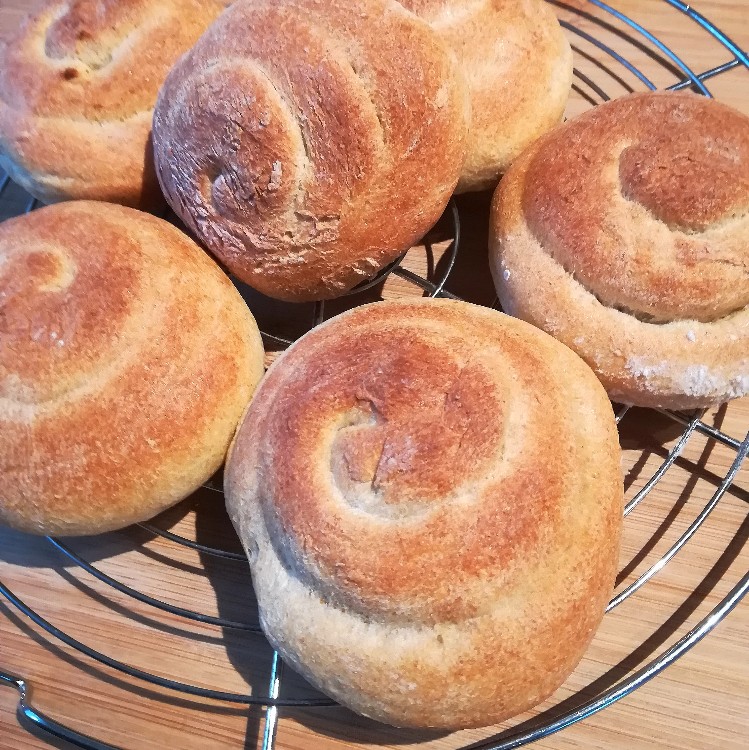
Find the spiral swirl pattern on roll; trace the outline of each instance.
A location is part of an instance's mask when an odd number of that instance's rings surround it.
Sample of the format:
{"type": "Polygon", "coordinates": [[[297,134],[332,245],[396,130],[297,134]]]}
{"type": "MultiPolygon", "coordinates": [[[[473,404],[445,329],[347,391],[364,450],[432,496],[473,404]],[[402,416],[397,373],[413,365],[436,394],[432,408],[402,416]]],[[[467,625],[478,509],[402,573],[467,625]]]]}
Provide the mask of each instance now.
{"type": "Polygon", "coordinates": [[[97,533],[147,519],[191,493],[220,467],[243,410],[263,372],[263,350],[254,320],[229,280],[203,251],[174,227],[149,215],[105,203],[71,202],[42,209],[0,224],[0,522],[34,533],[74,534],[97,533]]]}
{"type": "Polygon", "coordinates": [[[638,405],[686,408],[705,406],[749,394],[749,118],[724,105],[690,94],[652,93],[633,95],[602,105],[551,133],[527,151],[503,181],[494,198],[492,256],[494,277],[504,309],[554,334],[583,357],[597,373],[613,398],[638,405]]]}
{"type": "Polygon", "coordinates": [[[279,358],[268,373],[240,427],[226,469],[227,508],[249,554],[264,632],[290,663],[321,689],[363,714],[398,725],[452,727],[488,724],[524,710],[552,692],[575,666],[600,619],[613,584],[621,521],[622,495],[617,436],[610,404],[592,372],[573,353],[533,327],[496,312],[462,303],[423,301],[368,305],[345,314],[310,332],[279,358]]]}
{"type": "Polygon", "coordinates": [[[314,0],[257,1],[234,4],[171,72],[160,95],[153,122],[158,176],[172,208],[237,277],[270,296],[291,300],[319,299],[338,295],[370,277],[418,240],[439,218],[456,184],[464,158],[468,105],[459,73],[448,52],[428,25],[391,0],[359,0],[353,4],[314,0]]]}
{"type": "Polygon", "coordinates": [[[163,203],[153,166],[150,138],[152,114],[158,91],[172,65],[196,40],[226,5],[219,0],[47,0],[37,12],[27,18],[13,38],[0,49],[0,165],[31,194],[48,203],[75,198],[105,200],[133,206],[152,207],[163,203]]]}

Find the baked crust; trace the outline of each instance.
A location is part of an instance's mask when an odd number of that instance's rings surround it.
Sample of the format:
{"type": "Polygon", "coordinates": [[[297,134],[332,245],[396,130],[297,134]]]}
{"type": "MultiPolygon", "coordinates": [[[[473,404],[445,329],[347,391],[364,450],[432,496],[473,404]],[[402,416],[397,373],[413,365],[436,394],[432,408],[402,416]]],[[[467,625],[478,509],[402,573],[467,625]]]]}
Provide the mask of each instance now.
{"type": "Polygon", "coordinates": [[[392,0],[359,0],[354,4],[315,0],[259,0],[232,5],[170,73],[159,97],[154,119],[155,156],[162,189],[173,209],[203,242],[238,278],[270,296],[295,301],[335,297],[367,279],[415,243],[436,223],[455,187],[465,156],[468,102],[461,76],[447,49],[428,25],[392,0]]]}
{"type": "Polygon", "coordinates": [[[352,310],[313,330],[285,352],[269,370],[238,430],[224,473],[227,508],[250,559],[263,630],[285,660],[314,684],[356,712],[399,726],[457,728],[495,723],[531,707],[552,693],[575,667],[599,623],[612,590],[617,563],[623,504],[619,446],[611,405],[593,373],[575,354],[536,328],[495,311],[463,303],[425,300],[377,303],[352,310]]]}
{"type": "Polygon", "coordinates": [[[492,209],[490,251],[493,274],[503,309],[546,330],[576,351],[596,372],[613,399],[634,405],[686,409],[706,406],[749,394],[749,118],[724,105],[692,94],[650,93],[631,95],[597,107],[542,138],[519,159],[497,189],[492,209]]]}
{"type": "Polygon", "coordinates": [[[255,320],[226,276],[198,246],[170,224],[137,210],[96,202],[66,202],[0,224],[0,522],[31,533],[68,535],[100,533],[147,519],[187,496],[219,469],[240,418],[263,371],[263,350],[255,320]]]}
{"type": "Polygon", "coordinates": [[[150,138],[152,114],[158,91],[173,63],[193,44],[226,4],[217,0],[47,0],[38,11],[26,18],[12,39],[0,47],[0,166],[27,191],[47,204],[70,199],[93,199],[146,208],[164,205],[154,170],[150,138]]]}
{"type": "Polygon", "coordinates": [[[427,20],[454,53],[466,80],[471,101],[471,120],[466,161],[457,187],[457,193],[493,188],[500,177],[527,146],[562,120],[572,81],[572,52],[552,8],[541,0],[400,0],[403,5],[427,20]]]}

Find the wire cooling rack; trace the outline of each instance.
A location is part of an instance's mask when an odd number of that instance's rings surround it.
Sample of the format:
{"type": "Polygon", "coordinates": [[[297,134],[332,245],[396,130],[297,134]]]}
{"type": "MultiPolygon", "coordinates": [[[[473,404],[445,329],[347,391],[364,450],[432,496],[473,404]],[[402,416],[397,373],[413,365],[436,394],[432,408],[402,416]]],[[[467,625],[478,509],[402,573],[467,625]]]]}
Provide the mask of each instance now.
{"type": "MultiPolygon", "coordinates": [[[[552,0],[575,51],[574,89],[578,111],[629,91],[655,88],[688,89],[710,97],[709,85],[715,78],[738,69],[749,71],[749,60],[745,52],[692,7],[677,0],[661,0],[675,12],[685,15],[717,43],[716,64],[696,72],[675,50],[620,11],[598,0],[552,0]]],[[[178,680],[129,664],[70,635],[25,602],[0,580],[0,592],[12,608],[47,634],[51,643],[61,642],[90,661],[175,694],[224,703],[261,706],[265,713],[260,739],[263,750],[270,750],[274,745],[281,707],[315,709],[333,705],[330,699],[302,688],[297,696],[282,690],[282,683],[298,687],[301,681],[283,673],[283,664],[273,652],[265,677],[266,690],[250,694],[195,684],[188,679],[178,680]]],[[[710,612],[667,649],[629,675],[592,695],[583,692],[565,703],[565,708],[470,746],[471,750],[506,750],[534,742],[598,712],[627,695],[663,671],[710,632],[736,606],[749,589],[749,573],[745,574],[710,612]]],[[[607,608],[607,618],[617,616],[611,612],[655,577],[687,545],[728,492],[749,452],[749,431],[742,438],[704,420],[702,413],[686,414],[662,411],[660,415],[679,431],[660,463],[624,507],[627,517],[658,487],[662,478],[676,464],[689,442],[697,436],[730,450],[732,457],[708,501],[658,559],[616,593],[607,608]]],[[[426,272],[416,272],[400,257],[373,280],[351,292],[352,305],[360,294],[376,292],[394,276],[428,296],[458,298],[447,289],[460,251],[460,212],[454,200],[449,206],[443,224],[443,239],[448,245],[440,251],[440,262],[435,264],[430,243],[418,251],[427,253],[426,272]]],[[[242,622],[168,602],[115,578],[74,550],[75,544],[48,537],[48,543],[70,563],[103,585],[151,610],[225,632],[260,633],[255,610],[242,622]]],[[[29,687],[20,676],[4,673],[0,664],[0,684],[16,688],[20,696],[19,717],[30,727],[83,747],[98,750],[115,747],[72,730],[32,707],[29,687]]],[[[206,544],[158,525],[158,519],[135,530],[236,569],[250,582],[244,555],[235,547],[206,544]]],[[[279,349],[290,344],[292,337],[264,330],[266,344],[279,349]]],[[[324,303],[315,304],[306,328],[320,323],[327,315],[324,303]]],[[[204,487],[206,492],[220,493],[220,476],[204,487]]],[[[38,203],[28,196],[20,208],[29,213],[38,203]]],[[[617,407],[617,425],[629,414],[628,407],[617,407]]],[[[0,199],[10,186],[7,175],[0,179],[0,199]]],[[[455,749],[469,747],[457,740],[455,749]]],[[[0,579],[4,570],[0,559],[0,579]]],[[[749,85],[746,77],[740,85],[749,85]]]]}

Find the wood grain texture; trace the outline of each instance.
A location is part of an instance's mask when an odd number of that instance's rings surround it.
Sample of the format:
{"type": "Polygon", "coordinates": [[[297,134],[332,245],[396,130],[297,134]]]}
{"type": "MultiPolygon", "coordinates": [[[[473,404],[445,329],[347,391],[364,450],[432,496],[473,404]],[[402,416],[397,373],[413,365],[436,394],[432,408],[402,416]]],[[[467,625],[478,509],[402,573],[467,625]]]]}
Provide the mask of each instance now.
{"type": "MultiPolygon", "coordinates": [[[[158,674],[226,690],[266,692],[272,653],[261,636],[192,623],[133,602],[69,562],[46,541],[4,531],[0,533],[0,579],[49,620],[91,646],[158,674]]],[[[0,604],[0,668],[23,675],[33,686],[36,707],[80,730],[127,749],[260,748],[264,723],[262,710],[188,698],[132,680],[58,645],[3,600],[0,604]]],[[[749,607],[743,603],[708,637],[663,674],[614,706],[533,746],[545,750],[612,748],[740,749],[749,742],[749,607]]],[[[600,692],[661,652],[705,616],[749,568],[749,467],[743,468],[736,482],[688,546],[644,588],[606,617],[583,663],[552,699],[521,721],[550,709],[581,691],[574,700],[600,692]]],[[[125,532],[73,542],[70,546],[110,575],[166,601],[235,620],[249,618],[253,605],[246,565],[196,553],[133,528],[125,532]]],[[[625,586],[657,560],[703,508],[736,454],[696,434],[657,487],[627,520],[620,566],[625,586]]],[[[364,720],[340,708],[282,710],[276,746],[281,750],[309,750],[417,747],[421,750],[450,750],[494,735],[505,727],[440,736],[396,730],[364,720]]],[[[681,52],[696,71],[726,62],[730,56],[702,29],[660,0],[616,0],[615,4],[681,52]]],[[[494,297],[486,259],[487,195],[460,199],[464,245],[447,287],[456,294],[489,305],[494,297]]],[[[679,431],[653,411],[636,410],[625,416],[620,431],[627,481],[629,499],[663,460],[679,431]]],[[[218,495],[206,489],[160,519],[159,524],[206,543],[238,548],[218,495]]],[[[613,97],[634,86],[637,79],[573,36],[578,68],[613,97]],[[605,64],[619,81],[600,67],[605,64]]],[[[647,71],[656,85],[671,85],[680,79],[642,49],[587,18],[559,8],[560,14],[607,41],[647,71]]],[[[247,292],[260,324],[283,336],[299,332],[312,322],[313,307],[271,303],[247,292]]],[[[746,0],[704,0],[697,7],[745,48],[749,47],[746,0]]],[[[7,750],[39,749],[51,746],[20,728],[15,715],[16,694],[0,687],[0,749],[7,750]]],[[[749,114],[749,71],[737,69],[711,80],[710,89],[716,96],[749,114]]],[[[706,419],[740,439],[749,427],[749,399],[713,411],[706,419]]],[[[409,256],[406,266],[423,273],[438,260],[449,228],[445,224],[434,233],[433,255],[418,247],[409,256]]],[[[0,0],[0,29],[14,28],[29,0],[0,0]]],[[[413,296],[416,287],[392,276],[373,296],[413,296]]],[[[601,99],[579,77],[567,114],[587,108],[586,96],[601,99]]],[[[16,190],[4,192],[0,217],[21,210],[27,199],[16,190]]],[[[287,670],[281,694],[290,697],[310,694],[311,689],[287,670]]],[[[345,308],[351,300],[326,305],[326,316],[345,308]]],[[[569,5],[597,14],[585,0],[569,0],[569,5]]]]}

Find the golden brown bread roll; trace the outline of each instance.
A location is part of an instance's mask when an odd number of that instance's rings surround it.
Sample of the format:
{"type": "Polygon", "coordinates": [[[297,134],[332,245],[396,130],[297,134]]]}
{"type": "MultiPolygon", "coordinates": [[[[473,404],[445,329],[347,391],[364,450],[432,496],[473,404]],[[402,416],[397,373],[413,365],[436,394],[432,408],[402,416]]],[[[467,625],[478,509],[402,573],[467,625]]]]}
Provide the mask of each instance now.
{"type": "Polygon", "coordinates": [[[31,194],[47,203],[77,198],[111,201],[133,206],[149,207],[163,203],[153,167],[150,139],[152,112],[160,85],[177,58],[188,49],[226,5],[219,0],[46,0],[38,11],[28,17],[5,47],[0,45],[0,166],[31,194]]]}
{"type": "Polygon", "coordinates": [[[499,186],[493,203],[491,257],[494,277],[503,309],[546,330],[576,351],[594,369],[613,399],[637,405],[689,410],[749,394],[749,118],[720,103],[689,94],[649,93],[629,96],[600,106],[544,137],[519,159],[499,186]]]}
{"type": "Polygon", "coordinates": [[[295,301],[335,297],[370,277],[417,241],[440,217],[458,179],[465,155],[468,104],[461,78],[449,53],[429,26],[392,0],[361,0],[339,4],[326,0],[256,0],[233,4],[170,73],[159,97],[154,120],[155,154],[160,181],[171,207],[238,278],[270,296],[295,301]]]}
{"type": "Polygon", "coordinates": [[[103,532],[147,519],[190,494],[220,467],[241,415],[263,371],[263,348],[253,317],[227,277],[197,245],[171,225],[145,213],[104,203],[70,202],[46,208],[0,224],[0,522],[31,533],[71,535],[103,532]]]}
{"type": "Polygon", "coordinates": [[[399,726],[455,728],[491,724],[523,711],[551,694],[577,664],[602,616],[613,587],[622,519],[622,486],[617,435],[610,403],[591,370],[571,351],[534,327],[492,310],[458,302],[423,300],[371,304],[334,318],[301,338],[272,365],[242,422],[230,452],[225,473],[226,505],[250,560],[262,627],[283,658],[316,686],[356,712],[399,726]]]}
{"type": "Polygon", "coordinates": [[[461,192],[491,188],[525,147],[561,121],[572,83],[572,51],[551,8],[544,0],[400,0],[403,5],[427,20],[455,54],[468,85],[472,108],[467,157],[457,189],[461,192]]]}

